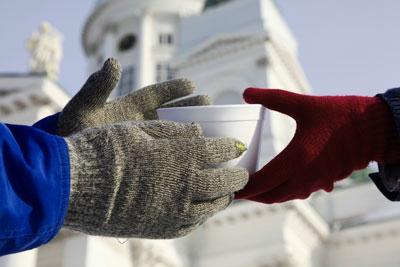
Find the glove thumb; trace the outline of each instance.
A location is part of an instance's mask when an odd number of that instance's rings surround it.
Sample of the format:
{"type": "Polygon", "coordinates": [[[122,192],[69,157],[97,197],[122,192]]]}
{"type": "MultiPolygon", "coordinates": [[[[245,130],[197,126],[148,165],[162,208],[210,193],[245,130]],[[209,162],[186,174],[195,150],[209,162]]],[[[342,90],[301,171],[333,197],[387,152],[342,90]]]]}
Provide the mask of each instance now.
{"type": "Polygon", "coordinates": [[[303,110],[306,103],[306,99],[308,96],[303,95],[287,91],[276,89],[247,88],[243,93],[243,97],[246,102],[250,104],[261,104],[266,108],[280,112],[295,118],[299,110],[303,110]]]}
{"type": "Polygon", "coordinates": [[[110,58],[103,65],[102,69],[92,74],[85,83],[81,89],[71,100],[64,109],[62,112],[83,113],[87,110],[90,110],[101,107],[105,104],[108,98],[112,91],[118,83],[120,79],[121,75],[121,67],[118,61],[115,59],[110,58]]]}

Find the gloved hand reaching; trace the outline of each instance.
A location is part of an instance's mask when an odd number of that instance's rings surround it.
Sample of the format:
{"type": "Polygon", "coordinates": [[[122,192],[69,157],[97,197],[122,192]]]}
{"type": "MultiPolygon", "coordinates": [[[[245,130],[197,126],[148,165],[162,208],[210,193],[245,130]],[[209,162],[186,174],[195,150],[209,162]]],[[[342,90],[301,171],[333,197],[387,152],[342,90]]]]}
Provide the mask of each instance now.
{"type": "Polygon", "coordinates": [[[124,121],[157,119],[156,109],[161,107],[184,106],[192,106],[209,105],[210,101],[208,97],[203,95],[191,97],[170,103],[166,103],[191,94],[193,94],[195,87],[191,81],[184,79],[173,80],[149,86],[138,90],[126,96],[121,97],[106,103],[107,100],[112,91],[118,83],[121,75],[121,67],[117,60],[113,59],[108,59],[104,64],[102,69],[92,74],[88,79],[81,89],[64,108],[59,117],[58,124],[58,133],[63,136],[67,136],[71,134],[87,128],[105,125],[124,121]]]}
{"type": "Polygon", "coordinates": [[[322,189],[330,192],[333,188],[334,182],[348,177],[353,171],[365,168],[371,160],[380,163],[400,163],[400,143],[389,107],[380,99],[376,97],[346,96],[308,96],[280,90],[249,88],[244,93],[244,97],[247,103],[256,104],[262,104],[268,108],[288,115],[296,120],[297,128],[294,136],[289,145],[262,169],[250,177],[250,181],[243,191],[236,194],[236,198],[243,198],[265,203],[283,202],[294,199],[306,199],[312,192],[322,189]]]}
{"type": "Polygon", "coordinates": [[[215,213],[227,207],[232,201],[234,192],[243,188],[248,180],[247,170],[240,168],[224,169],[215,167],[215,165],[238,157],[243,153],[243,144],[231,138],[207,138],[202,136],[200,126],[193,124],[180,124],[172,122],[152,121],[127,122],[87,129],[65,138],[69,148],[71,171],[71,191],[68,211],[64,225],[74,230],[94,235],[121,237],[162,238],[171,238],[183,236],[191,231],[215,213]]]}
{"type": "Polygon", "coordinates": [[[239,156],[243,152],[235,139],[213,139],[202,137],[200,126],[193,124],[179,124],[171,122],[143,121],[157,118],[156,109],[160,107],[174,106],[209,105],[208,96],[195,96],[173,102],[169,102],[194,92],[194,83],[184,79],[174,80],[146,87],[121,98],[106,102],[111,92],[118,83],[121,73],[119,63],[113,59],[108,59],[101,70],[92,74],[82,88],[65,107],[58,118],[58,133],[66,137],[70,153],[71,171],[71,192],[68,212],[64,225],[72,229],[94,235],[121,237],[168,238],[183,236],[193,230],[216,212],[225,208],[231,203],[234,192],[244,187],[248,179],[247,171],[243,169],[214,169],[213,164],[229,160],[239,156]]]}

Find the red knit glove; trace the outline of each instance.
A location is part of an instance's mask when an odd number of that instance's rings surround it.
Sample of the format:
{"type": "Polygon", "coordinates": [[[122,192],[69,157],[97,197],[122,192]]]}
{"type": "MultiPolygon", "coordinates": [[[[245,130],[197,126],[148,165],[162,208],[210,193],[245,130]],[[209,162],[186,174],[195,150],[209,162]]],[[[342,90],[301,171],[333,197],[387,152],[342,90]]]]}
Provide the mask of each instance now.
{"type": "Polygon", "coordinates": [[[322,189],[329,192],[333,189],[333,182],[346,178],[355,170],[366,168],[370,161],[376,161],[380,163],[393,163],[400,162],[400,147],[394,121],[388,106],[380,99],[376,97],[346,96],[308,96],[280,90],[248,88],[244,93],[245,102],[253,104],[262,104],[268,108],[291,116],[297,122],[297,127],[294,137],[286,148],[264,167],[250,177],[250,181],[244,189],[236,194],[237,199],[248,199],[265,203],[271,203],[282,202],[295,199],[306,199],[312,192],[322,189]]]}

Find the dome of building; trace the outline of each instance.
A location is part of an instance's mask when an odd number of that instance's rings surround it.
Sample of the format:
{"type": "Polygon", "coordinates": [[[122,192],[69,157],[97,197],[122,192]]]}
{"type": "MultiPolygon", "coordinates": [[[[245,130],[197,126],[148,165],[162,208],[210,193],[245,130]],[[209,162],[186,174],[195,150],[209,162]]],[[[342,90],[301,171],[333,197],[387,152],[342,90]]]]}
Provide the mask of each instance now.
{"type": "Polygon", "coordinates": [[[93,9],[84,26],[82,37],[83,45],[85,52],[89,55],[93,53],[98,43],[102,41],[101,36],[106,30],[118,25],[128,17],[137,16],[135,17],[140,17],[146,14],[175,14],[178,16],[185,16],[200,13],[204,4],[204,0],[97,0],[93,9]]]}

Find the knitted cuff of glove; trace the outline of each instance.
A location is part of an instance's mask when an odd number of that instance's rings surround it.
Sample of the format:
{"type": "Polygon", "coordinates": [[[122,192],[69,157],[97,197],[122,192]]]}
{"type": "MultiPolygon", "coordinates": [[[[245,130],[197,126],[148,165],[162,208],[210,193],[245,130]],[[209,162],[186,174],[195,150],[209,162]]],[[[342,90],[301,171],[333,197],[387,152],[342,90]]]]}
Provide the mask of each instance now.
{"type": "Polygon", "coordinates": [[[360,151],[364,151],[365,155],[368,155],[368,160],[373,160],[379,163],[393,163],[400,162],[400,137],[397,132],[394,119],[389,107],[379,97],[369,97],[364,99],[366,102],[366,107],[363,118],[361,120],[360,127],[359,138],[364,141],[365,147],[360,147],[360,151]]]}
{"type": "Polygon", "coordinates": [[[65,138],[68,146],[70,159],[70,175],[71,179],[69,204],[67,214],[64,221],[64,226],[90,234],[93,234],[90,228],[81,229],[82,225],[92,225],[93,228],[100,227],[101,223],[100,218],[103,218],[106,207],[102,205],[102,190],[82,190],[86,188],[98,187],[99,183],[97,181],[101,174],[102,168],[98,166],[105,163],[100,159],[93,158],[96,154],[92,153],[94,148],[88,147],[87,142],[83,147],[72,138],[65,138]],[[93,200],[97,199],[97,205],[94,205],[93,200]],[[82,153],[83,149],[86,152],[82,153]]]}

